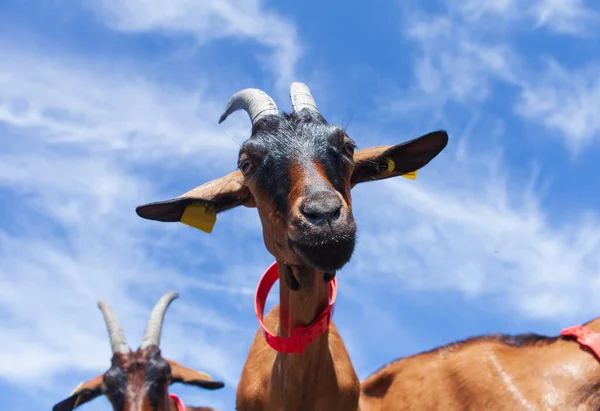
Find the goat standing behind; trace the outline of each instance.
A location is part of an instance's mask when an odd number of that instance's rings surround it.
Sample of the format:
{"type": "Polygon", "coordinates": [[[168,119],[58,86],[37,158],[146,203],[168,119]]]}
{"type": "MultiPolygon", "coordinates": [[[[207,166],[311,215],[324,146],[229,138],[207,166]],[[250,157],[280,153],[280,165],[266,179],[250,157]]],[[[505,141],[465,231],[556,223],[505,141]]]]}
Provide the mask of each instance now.
{"type": "MultiPolygon", "coordinates": [[[[172,292],[164,295],[156,304],[150,316],[140,348],[136,351],[131,351],[116,317],[108,305],[102,302],[98,303],[106,322],[113,354],[111,361],[112,365],[106,372],[82,384],[67,398],[53,407],[53,411],[70,411],[102,395],[106,395],[112,406],[114,411],[178,411],[175,401],[168,392],[168,386],[177,382],[209,389],[218,389],[224,386],[223,382],[213,381],[208,375],[183,366],[174,361],[162,358],[159,346],[162,326],[166,310],[173,299],[177,298],[178,293],[172,292]]],[[[186,407],[186,411],[214,411],[209,407],[186,407]]]]}

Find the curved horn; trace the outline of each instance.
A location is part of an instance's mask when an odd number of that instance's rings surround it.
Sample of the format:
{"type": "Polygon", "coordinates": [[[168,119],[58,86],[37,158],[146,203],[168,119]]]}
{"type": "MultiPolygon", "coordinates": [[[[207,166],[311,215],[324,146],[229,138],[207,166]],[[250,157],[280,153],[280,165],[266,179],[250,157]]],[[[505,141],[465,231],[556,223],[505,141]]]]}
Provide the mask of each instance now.
{"type": "Polygon", "coordinates": [[[99,300],[98,305],[99,309],[102,311],[108,331],[113,354],[127,354],[130,350],[126,340],[125,335],[115,315],[109,306],[109,305],[99,300]]]}
{"type": "Polygon", "coordinates": [[[305,108],[318,112],[318,108],[310,91],[310,90],[306,84],[298,82],[291,83],[290,91],[290,95],[294,111],[299,111],[305,108]]]}
{"type": "Polygon", "coordinates": [[[171,292],[162,296],[153,309],[150,315],[140,348],[141,349],[145,349],[152,345],[159,345],[162,327],[166,310],[171,302],[179,296],[177,292],[171,292]]]}
{"type": "Polygon", "coordinates": [[[268,115],[278,115],[279,112],[275,103],[272,98],[267,95],[264,91],[258,89],[248,88],[234,94],[230,100],[225,111],[219,120],[219,123],[223,122],[230,114],[240,109],[244,110],[248,113],[253,124],[261,118],[268,115]]]}

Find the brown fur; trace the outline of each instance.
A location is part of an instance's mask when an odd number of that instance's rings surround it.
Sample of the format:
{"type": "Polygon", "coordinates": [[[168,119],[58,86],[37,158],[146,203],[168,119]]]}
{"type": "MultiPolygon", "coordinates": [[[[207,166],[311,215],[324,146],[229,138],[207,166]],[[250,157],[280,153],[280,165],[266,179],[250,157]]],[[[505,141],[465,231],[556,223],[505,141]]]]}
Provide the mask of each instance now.
{"type": "MultiPolygon", "coordinates": [[[[428,410],[432,409],[449,410],[496,410],[500,411],[527,410],[600,410],[600,363],[595,356],[570,338],[559,337],[555,338],[533,337],[518,339],[500,336],[485,336],[450,345],[399,360],[385,366],[361,383],[361,410],[366,411],[428,410]]],[[[593,331],[600,332],[600,317],[586,324],[593,331]]]]}
{"type": "MultiPolygon", "coordinates": [[[[307,176],[305,171],[299,163],[291,160],[289,168],[289,175],[291,183],[291,187],[290,191],[288,195],[288,201],[290,205],[290,210],[294,210],[298,205],[302,198],[307,181],[307,176]]],[[[267,198],[266,201],[270,201],[267,198]]]]}

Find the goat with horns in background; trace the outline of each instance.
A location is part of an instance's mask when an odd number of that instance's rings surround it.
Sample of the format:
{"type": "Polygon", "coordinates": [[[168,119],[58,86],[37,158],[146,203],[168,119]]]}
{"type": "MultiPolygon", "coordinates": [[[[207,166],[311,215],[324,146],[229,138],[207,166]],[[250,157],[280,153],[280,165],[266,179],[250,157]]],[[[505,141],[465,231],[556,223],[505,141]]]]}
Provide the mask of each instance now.
{"type": "Polygon", "coordinates": [[[320,113],[308,87],[301,83],[292,83],[290,91],[293,108],[292,114],[280,113],[274,101],[263,90],[246,89],[234,94],[220,122],[239,109],[246,110],[252,123],[252,133],[239,150],[237,171],[198,187],[174,199],[139,206],[135,211],[143,218],[165,222],[181,222],[210,232],[216,221],[217,214],[237,206],[256,207],[262,224],[264,242],[267,249],[276,259],[276,273],[279,277],[279,304],[269,312],[264,321],[265,327],[275,334],[266,339],[261,327],[257,333],[248,355],[238,387],[236,400],[237,410],[345,411],[358,409],[360,389],[359,381],[343,343],[333,323],[329,321],[331,310],[331,299],[336,282],[335,273],[349,261],[353,253],[356,239],[356,226],[352,211],[351,190],[356,184],[380,180],[412,173],[426,165],[446,147],[449,136],[443,131],[437,131],[397,145],[355,150],[355,143],[342,127],[328,123],[320,113]],[[273,341],[279,341],[279,347],[274,349],[273,341]]]}
{"type": "Polygon", "coordinates": [[[67,398],[53,407],[53,411],[70,411],[87,402],[103,394],[107,397],[115,411],[213,411],[213,408],[199,407],[185,407],[178,397],[168,392],[169,385],[177,382],[209,389],[218,389],[224,386],[223,382],[214,381],[206,374],[183,366],[174,361],[162,358],[159,345],[163,321],[167,307],[179,295],[174,292],[165,294],[157,303],[150,316],[140,348],[136,351],[131,351],[121,328],[115,315],[106,303],[98,302],[99,307],[103,314],[108,331],[113,354],[110,368],[104,373],[82,384],[67,398]]]}

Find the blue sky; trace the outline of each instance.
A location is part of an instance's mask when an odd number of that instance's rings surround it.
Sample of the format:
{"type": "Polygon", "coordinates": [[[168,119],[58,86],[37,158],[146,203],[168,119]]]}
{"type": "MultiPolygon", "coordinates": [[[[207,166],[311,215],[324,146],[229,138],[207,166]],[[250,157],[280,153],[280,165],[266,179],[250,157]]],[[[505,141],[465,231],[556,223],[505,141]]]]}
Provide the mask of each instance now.
{"type": "MultiPolygon", "coordinates": [[[[236,384],[256,328],[252,299],[257,280],[273,259],[264,248],[256,210],[241,208],[222,215],[210,236],[181,224],[163,224],[142,220],[133,212],[137,204],[171,197],[235,169],[238,144],[250,134],[247,115],[238,113],[220,125],[216,123],[233,92],[248,87],[260,87],[272,95],[281,109],[291,110],[288,92],[291,81],[307,82],[325,118],[345,126],[361,147],[398,143],[437,129],[448,130],[450,146],[421,172],[416,181],[401,178],[358,186],[352,194],[360,239],[352,262],[339,273],[340,290],[334,318],[361,379],[396,358],[483,333],[532,331],[549,334],[600,315],[600,186],[597,182],[600,135],[600,11],[579,0],[533,0],[524,5],[516,0],[477,1],[317,2],[240,0],[170,1],[135,0],[37,1],[0,1],[0,402],[15,411],[50,409],[77,385],[109,368],[110,348],[97,300],[106,300],[117,313],[132,346],[138,346],[151,307],[162,294],[175,289],[181,295],[167,313],[161,346],[164,355],[226,381],[227,387],[214,393],[176,385],[171,388],[189,404],[233,409],[236,384]]],[[[108,401],[102,397],[81,408],[88,411],[109,409],[108,401]]]]}

